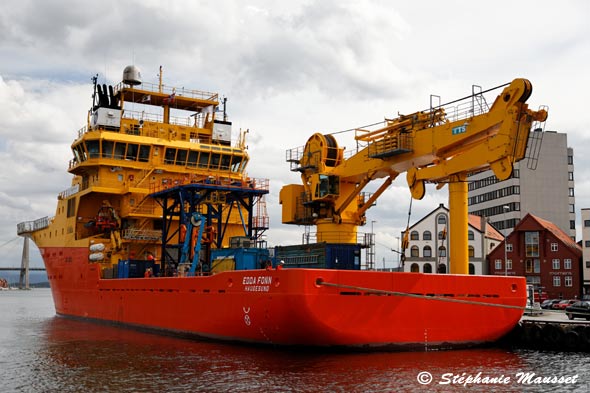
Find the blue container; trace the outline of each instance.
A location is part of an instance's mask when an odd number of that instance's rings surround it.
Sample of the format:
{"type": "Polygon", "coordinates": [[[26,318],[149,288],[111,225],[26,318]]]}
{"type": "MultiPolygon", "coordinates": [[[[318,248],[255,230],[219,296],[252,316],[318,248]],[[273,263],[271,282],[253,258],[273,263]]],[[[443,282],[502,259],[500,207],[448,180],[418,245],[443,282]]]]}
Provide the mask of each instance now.
{"type": "Polygon", "coordinates": [[[129,261],[127,260],[120,260],[118,261],[117,272],[117,278],[128,278],[129,276],[129,261]]]}
{"type": "Polygon", "coordinates": [[[252,248],[224,248],[222,249],[215,249],[211,250],[211,258],[212,262],[218,259],[233,259],[235,263],[235,270],[246,270],[259,269],[265,266],[265,262],[269,260],[269,253],[268,249],[252,248]]]}

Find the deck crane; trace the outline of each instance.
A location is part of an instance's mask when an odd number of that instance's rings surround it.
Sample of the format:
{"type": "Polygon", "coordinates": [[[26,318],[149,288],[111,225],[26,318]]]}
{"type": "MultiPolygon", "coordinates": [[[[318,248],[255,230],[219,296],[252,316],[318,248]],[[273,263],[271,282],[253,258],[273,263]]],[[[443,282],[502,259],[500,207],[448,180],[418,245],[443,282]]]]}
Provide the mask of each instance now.
{"type": "Polygon", "coordinates": [[[467,175],[491,168],[499,181],[507,179],[512,175],[514,163],[525,157],[531,126],[543,123],[547,117],[547,109],[531,110],[526,103],[532,92],[532,85],[527,79],[517,79],[496,89],[504,87],[489,109],[482,95],[495,89],[490,89],[453,102],[454,110],[439,106],[393,119],[386,119],[383,127],[373,131],[357,129],[354,137],[362,147],[346,158],[333,135],[316,133],[311,136],[304,147],[287,151],[287,159],[291,164],[291,170],[301,172],[302,184],[285,185],[280,192],[283,224],[315,225],[317,229],[317,241],[332,243],[357,243],[357,227],[366,223],[365,212],[389,186],[398,175],[405,172],[412,197],[421,200],[425,194],[425,182],[434,183],[441,187],[448,183],[449,187],[451,274],[468,274],[468,240],[467,175]],[[364,198],[362,190],[375,179],[386,179],[369,198],[364,198]]]}

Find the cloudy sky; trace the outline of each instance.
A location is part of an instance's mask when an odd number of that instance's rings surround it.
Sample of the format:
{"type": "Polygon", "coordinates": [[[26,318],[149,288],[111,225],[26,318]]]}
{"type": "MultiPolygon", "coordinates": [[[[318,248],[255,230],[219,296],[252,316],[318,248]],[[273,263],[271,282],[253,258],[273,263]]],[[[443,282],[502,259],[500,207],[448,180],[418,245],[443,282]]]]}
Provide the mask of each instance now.
{"type": "MultiPolygon", "coordinates": [[[[69,148],[91,105],[91,76],[98,73],[100,82],[117,83],[125,66],[133,63],[140,67],[145,81],[156,82],[159,65],[163,66],[165,84],[214,91],[228,97],[228,112],[236,130],[249,129],[250,177],[269,177],[272,191],[266,200],[272,225],[267,237],[270,245],[299,243],[303,229],[280,224],[279,190],[284,184],[300,182],[285,161],[285,150],[303,145],[314,132],[331,133],[428,108],[430,94],[441,95],[443,103],[469,94],[474,83],[487,89],[526,76],[534,87],[529,106],[549,105],[547,129],[568,133],[568,143],[575,149],[576,212],[590,206],[589,127],[586,96],[590,90],[588,67],[590,60],[590,1],[498,1],[485,3],[470,1],[355,1],[337,0],[280,2],[247,0],[184,1],[170,0],[87,1],[75,0],[4,0],[0,9],[0,235],[0,266],[19,265],[23,241],[16,236],[16,223],[55,214],[56,194],[69,187],[70,177],[66,171],[71,154],[69,148]]],[[[397,237],[406,224],[410,197],[402,175],[367,213],[368,222],[375,221],[377,263],[393,267],[397,237]]],[[[446,188],[441,192],[428,187],[425,199],[413,203],[412,222],[447,200],[446,188]]],[[[338,135],[340,146],[353,146],[346,135],[338,135]]],[[[36,248],[30,250],[34,261],[40,261],[36,248]]]]}

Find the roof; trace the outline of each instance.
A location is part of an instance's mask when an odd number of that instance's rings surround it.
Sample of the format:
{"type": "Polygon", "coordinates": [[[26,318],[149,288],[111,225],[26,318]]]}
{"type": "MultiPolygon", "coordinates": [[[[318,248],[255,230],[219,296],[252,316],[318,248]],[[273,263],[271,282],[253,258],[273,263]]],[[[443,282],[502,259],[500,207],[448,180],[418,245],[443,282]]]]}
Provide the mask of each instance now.
{"type": "MultiPolygon", "coordinates": [[[[486,220],[485,232],[484,237],[500,241],[504,240],[504,236],[494,227],[486,220]]],[[[480,233],[482,233],[481,227],[481,223],[482,217],[472,214],[468,214],[468,225],[475,229],[480,233]]],[[[441,203],[438,207],[433,210],[418,221],[409,227],[410,231],[419,224],[440,210],[445,211],[448,215],[450,212],[448,208],[447,208],[441,203]]]]}
{"type": "MultiPolygon", "coordinates": [[[[485,229],[485,237],[496,240],[500,241],[504,240],[504,236],[494,227],[486,220],[485,229]]],[[[481,223],[482,217],[472,214],[468,214],[468,224],[476,229],[481,233],[481,223]]]]}
{"type": "MultiPolygon", "coordinates": [[[[529,213],[527,216],[529,216],[536,221],[544,228],[549,231],[557,238],[561,241],[567,246],[581,253],[582,251],[580,246],[567,234],[556,225],[552,222],[548,221],[529,213]]],[[[525,220],[526,216],[525,217],[521,222],[525,220]]]]}

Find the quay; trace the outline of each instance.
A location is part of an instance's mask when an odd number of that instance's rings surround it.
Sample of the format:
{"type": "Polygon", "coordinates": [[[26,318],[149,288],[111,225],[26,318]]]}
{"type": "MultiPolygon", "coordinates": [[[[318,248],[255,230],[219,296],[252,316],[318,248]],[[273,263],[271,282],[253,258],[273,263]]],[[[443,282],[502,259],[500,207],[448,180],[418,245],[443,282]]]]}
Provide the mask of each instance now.
{"type": "Polygon", "coordinates": [[[513,348],[522,348],[542,350],[586,352],[590,352],[590,321],[582,319],[569,320],[564,311],[552,310],[541,310],[530,315],[524,315],[521,319],[519,323],[510,333],[500,340],[500,344],[513,348]]]}

